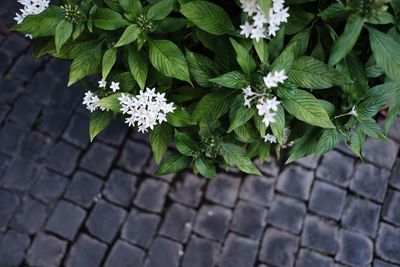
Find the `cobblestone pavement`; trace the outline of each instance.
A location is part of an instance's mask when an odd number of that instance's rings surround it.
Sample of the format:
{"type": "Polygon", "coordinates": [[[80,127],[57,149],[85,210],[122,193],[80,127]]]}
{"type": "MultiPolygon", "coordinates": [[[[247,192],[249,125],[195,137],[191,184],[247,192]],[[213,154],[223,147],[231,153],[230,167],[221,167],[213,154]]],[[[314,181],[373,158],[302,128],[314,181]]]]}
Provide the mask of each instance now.
{"type": "Polygon", "coordinates": [[[136,134],[117,121],[113,123],[112,127],[90,144],[87,132],[89,115],[80,104],[83,91],[79,86],[65,88],[69,64],[47,58],[38,60],[31,57],[31,42],[16,34],[0,34],[0,266],[71,267],[178,267],[251,267],[284,266],[313,267],[366,266],[381,267],[400,266],[400,161],[399,157],[400,125],[399,119],[390,134],[391,139],[386,143],[368,140],[365,147],[366,161],[362,162],[342,147],[318,159],[308,158],[279,170],[275,162],[261,166],[264,176],[243,176],[237,173],[222,174],[215,180],[208,181],[188,173],[172,176],[156,177],[152,174],[155,168],[149,147],[143,136],[136,134]]]}

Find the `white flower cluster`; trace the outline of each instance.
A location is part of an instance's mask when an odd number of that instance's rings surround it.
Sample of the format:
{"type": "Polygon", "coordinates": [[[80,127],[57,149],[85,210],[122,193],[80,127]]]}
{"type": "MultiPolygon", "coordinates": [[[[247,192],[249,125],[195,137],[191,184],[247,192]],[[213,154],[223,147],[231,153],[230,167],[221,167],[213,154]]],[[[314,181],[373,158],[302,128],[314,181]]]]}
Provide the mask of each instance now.
{"type": "Polygon", "coordinates": [[[16,13],[16,17],[14,18],[17,22],[18,24],[22,23],[22,22],[26,16],[31,15],[38,14],[45,10],[49,5],[50,1],[51,0],[18,0],[18,2],[22,4],[24,7],[19,11],[22,13],[16,13]]]}
{"type": "MultiPolygon", "coordinates": [[[[262,120],[267,128],[271,123],[276,122],[275,118],[278,107],[280,103],[275,96],[269,99],[267,94],[254,92],[250,86],[246,86],[248,87],[242,89],[244,96],[244,106],[251,107],[253,100],[256,100],[256,107],[259,115],[263,117],[263,120],[262,120]]],[[[283,70],[268,73],[264,78],[264,82],[267,88],[277,87],[279,83],[283,83],[287,78],[283,70]]],[[[272,143],[276,143],[276,138],[272,135],[267,134],[264,138],[266,142],[268,141],[272,143]]]]}
{"type": "Polygon", "coordinates": [[[252,19],[252,24],[247,21],[239,27],[243,30],[239,33],[243,35],[247,38],[255,39],[258,43],[260,39],[267,37],[265,33],[267,31],[269,36],[275,36],[277,31],[279,30],[279,27],[282,22],[287,22],[289,15],[288,11],[288,7],[284,8],[284,0],[272,0],[272,5],[269,11],[268,17],[267,18],[261,9],[257,4],[255,0],[240,0],[242,10],[252,19]],[[268,23],[268,27],[266,26],[268,23]]]}
{"type": "Polygon", "coordinates": [[[156,93],[154,89],[146,88],[146,90],[140,92],[140,94],[135,96],[130,96],[123,93],[120,98],[118,98],[122,107],[121,109],[121,113],[131,115],[127,117],[125,122],[130,126],[138,125],[138,131],[143,132],[147,132],[148,128],[153,129],[155,125],[167,121],[166,114],[174,111],[175,107],[174,107],[172,102],[168,103],[166,102],[165,93],[156,93]]]}
{"type": "Polygon", "coordinates": [[[91,91],[87,91],[84,96],[82,104],[87,106],[86,107],[92,114],[95,110],[99,109],[103,111],[106,110],[105,108],[100,106],[97,102],[99,101],[99,97],[92,92],[91,91]]]}
{"type": "MultiPolygon", "coordinates": [[[[119,83],[120,82],[116,82],[112,81],[111,84],[110,88],[114,93],[119,90],[120,90],[119,83]]],[[[107,84],[107,82],[103,79],[99,81],[98,82],[99,88],[106,88],[107,84]]]]}

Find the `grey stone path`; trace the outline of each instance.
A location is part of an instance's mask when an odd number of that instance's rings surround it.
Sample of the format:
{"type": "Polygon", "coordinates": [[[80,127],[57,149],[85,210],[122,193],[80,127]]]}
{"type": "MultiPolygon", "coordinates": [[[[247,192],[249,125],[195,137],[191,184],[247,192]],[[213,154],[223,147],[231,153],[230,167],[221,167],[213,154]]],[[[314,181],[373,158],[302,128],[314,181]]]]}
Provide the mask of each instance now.
{"type": "Polygon", "coordinates": [[[149,147],[144,138],[117,122],[90,145],[87,132],[89,114],[80,104],[83,91],[79,86],[65,88],[69,64],[45,58],[38,60],[31,57],[31,42],[18,35],[1,33],[0,38],[0,267],[19,266],[52,267],[95,267],[99,266],[114,267],[250,267],[285,266],[308,267],[370,266],[379,267],[400,266],[400,161],[399,157],[400,125],[399,119],[390,134],[391,138],[386,144],[368,139],[364,150],[367,160],[363,163],[341,147],[319,159],[307,158],[280,170],[275,162],[261,166],[263,176],[243,176],[237,173],[221,175],[212,182],[185,172],[175,176],[156,177],[152,174],[155,168],[149,147]]]}

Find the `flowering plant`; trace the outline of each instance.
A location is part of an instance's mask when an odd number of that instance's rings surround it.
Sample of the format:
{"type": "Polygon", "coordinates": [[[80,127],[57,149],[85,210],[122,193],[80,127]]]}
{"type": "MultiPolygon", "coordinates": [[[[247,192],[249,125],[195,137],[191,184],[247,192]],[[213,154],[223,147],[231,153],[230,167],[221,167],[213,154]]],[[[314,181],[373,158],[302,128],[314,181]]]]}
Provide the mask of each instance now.
{"type": "Polygon", "coordinates": [[[68,85],[81,81],[86,84],[86,77],[96,74],[101,75],[98,84],[90,86],[82,102],[93,113],[89,126],[92,139],[116,117],[122,118],[128,125],[148,133],[155,160],[160,164],[158,174],[177,172],[190,166],[205,177],[216,177],[216,165],[225,167],[234,166],[244,172],[259,174],[251,159],[267,160],[272,152],[279,156],[282,149],[290,148],[289,162],[312,154],[319,155],[331,150],[343,140],[359,157],[366,136],[384,140],[386,132],[400,110],[400,0],[340,0],[336,1],[314,0],[244,0],[237,1],[212,0],[150,0],[146,2],[137,0],[60,0],[50,5],[47,0],[19,0],[24,7],[16,18],[18,24],[14,29],[35,38],[37,56],[49,55],[72,61],[68,85]],[[375,122],[376,114],[384,108],[388,108],[384,130],[375,122]],[[176,151],[162,159],[172,139],[176,145],[176,151]]]}

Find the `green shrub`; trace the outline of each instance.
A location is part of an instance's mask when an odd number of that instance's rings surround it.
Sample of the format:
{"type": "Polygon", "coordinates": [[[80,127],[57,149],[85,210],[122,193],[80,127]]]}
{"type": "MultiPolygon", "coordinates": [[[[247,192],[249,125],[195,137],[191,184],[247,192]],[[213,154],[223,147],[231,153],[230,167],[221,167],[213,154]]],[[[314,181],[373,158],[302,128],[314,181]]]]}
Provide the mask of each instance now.
{"type": "Polygon", "coordinates": [[[289,149],[288,163],[311,154],[320,155],[334,148],[342,140],[360,157],[366,136],[386,140],[385,134],[400,110],[400,1],[370,0],[331,1],[319,0],[255,0],[226,1],[154,0],[143,3],[138,0],[60,0],[58,4],[51,5],[42,12],[19,19],[15,30],[34,37],[37,56],[47,55],[72,61],[68,85],[81,81],[87,90],[83,103],[93,112],[89,127],[91,140],[117,116],[142,132],[148,132],[155,159],[160,165],[158,173],[163,174],[180,171],[190,166],[204,177],[216,177],[216,165],[227,168],[232,165],[247,173],[259,174],[252,161],[256,157],[263,161],[268,160],[271,152],[279,156],[282,149],[289,149]],[[374,119],[379,111],[388,108],[383,131],[374,119]],[[96,74],[102,76],[98,86],[89,84],[84,78],[96,74]],[[176,145],[176,152],[163,157],[172,139],[176,145]]]}

